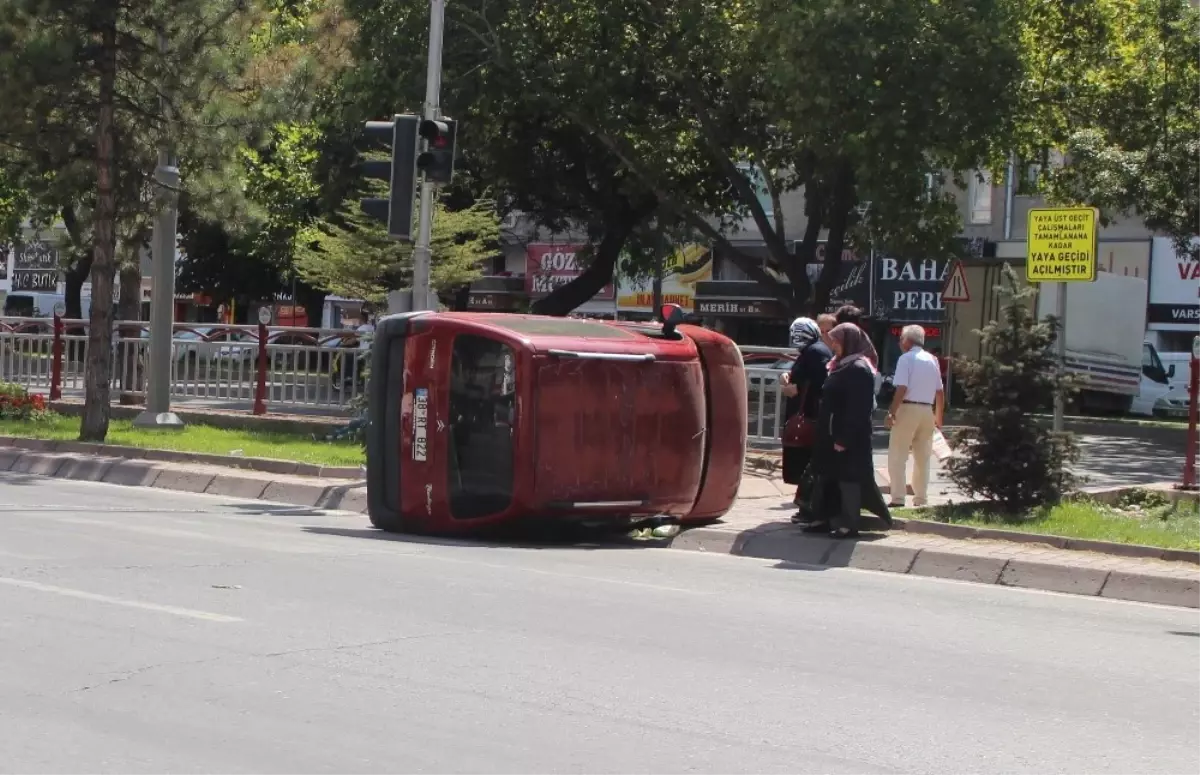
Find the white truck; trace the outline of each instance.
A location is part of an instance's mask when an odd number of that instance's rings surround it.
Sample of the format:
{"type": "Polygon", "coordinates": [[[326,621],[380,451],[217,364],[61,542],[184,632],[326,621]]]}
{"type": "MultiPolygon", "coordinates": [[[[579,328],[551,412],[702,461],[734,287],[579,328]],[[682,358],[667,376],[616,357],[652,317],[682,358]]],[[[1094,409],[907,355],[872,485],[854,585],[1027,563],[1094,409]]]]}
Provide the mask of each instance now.
{"type": "MultiPolygon", "coordinates": [[[[1170,385],[1176,367],[1164,368],[1152,343],[1146,340],[1147,300],[1147,282],[1141,278],[1099,272],[1094,283],[1068,283],[1064,324],[1067,370],[1080,381],[1080,391],[1076,398],[1080,409],[1086,412],[1148,415],[1166,413],[1179,392],[1170,385]]],[[[1057,312],[1058,283],[1042,283],[1037,304],[1037,315],[1040,319],[1057,312]]]]}

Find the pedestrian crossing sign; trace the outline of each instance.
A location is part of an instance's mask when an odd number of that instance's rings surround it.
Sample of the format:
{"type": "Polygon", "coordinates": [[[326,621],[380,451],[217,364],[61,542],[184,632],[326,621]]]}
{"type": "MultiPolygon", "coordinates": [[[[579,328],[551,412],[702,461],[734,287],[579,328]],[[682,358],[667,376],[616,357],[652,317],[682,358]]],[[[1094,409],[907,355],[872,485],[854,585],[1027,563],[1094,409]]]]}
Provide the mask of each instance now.
{"type": "Polygon", "coordinates": [[[969,302],[971,298],[963,264],[959,261],[955,263],[954,267],[949,275],[942,293],[942,303],[962,303],[969,302]]]}

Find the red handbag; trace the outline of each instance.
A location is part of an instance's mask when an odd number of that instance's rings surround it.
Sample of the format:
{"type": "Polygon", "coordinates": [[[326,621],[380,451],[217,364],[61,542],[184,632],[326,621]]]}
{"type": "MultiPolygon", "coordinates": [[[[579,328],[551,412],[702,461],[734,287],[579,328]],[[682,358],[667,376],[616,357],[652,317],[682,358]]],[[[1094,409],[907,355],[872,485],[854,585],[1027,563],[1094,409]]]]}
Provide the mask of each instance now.
{"type": "Polygon", "coordinates": [[[798,396],[798,403],[801,409],[787,420],[781,434],[781,442],[784,447],[809,447],[815,442],[816,423],[805,416],[803,410],[807,389],[807,384],[798,396]]]}

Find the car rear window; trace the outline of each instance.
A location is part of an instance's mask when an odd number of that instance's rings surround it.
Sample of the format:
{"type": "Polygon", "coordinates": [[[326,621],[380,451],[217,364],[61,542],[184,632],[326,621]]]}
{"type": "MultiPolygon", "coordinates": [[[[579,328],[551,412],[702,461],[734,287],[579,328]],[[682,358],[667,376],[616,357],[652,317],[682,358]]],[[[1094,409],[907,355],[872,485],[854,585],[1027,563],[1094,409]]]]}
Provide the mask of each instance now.
{"type": "Polygon", "coordinates": [[[482,336],[458,335],[453,342],[449,391],[449,429],[448,472],[451,515],[457,519],[474,519],[499,513],[507,509],[512,500],[514,484],[514,438],[516,376],[514,351],[504,343],[482,336]]]}

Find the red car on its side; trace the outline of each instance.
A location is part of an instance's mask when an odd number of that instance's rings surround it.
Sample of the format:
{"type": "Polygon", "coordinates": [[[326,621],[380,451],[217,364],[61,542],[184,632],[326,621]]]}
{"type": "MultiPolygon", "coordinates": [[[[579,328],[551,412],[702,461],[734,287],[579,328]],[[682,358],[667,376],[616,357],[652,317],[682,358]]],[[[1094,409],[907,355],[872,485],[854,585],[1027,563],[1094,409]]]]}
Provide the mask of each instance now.
{"type": "Polygon", "coordinates": [[[387,317],[378,322],[373,346],[369,396],[368,463],[369,515],[374,526],[391,531],[464,533],[532,518],[625,524],[660,518],[693,523],[718,519],[733,505],[740,482],[746,444],[747,392],[741,354],[731,340],[707,329],[672,323],[656,325],[502,314],[417,312],[387,317]]]}

